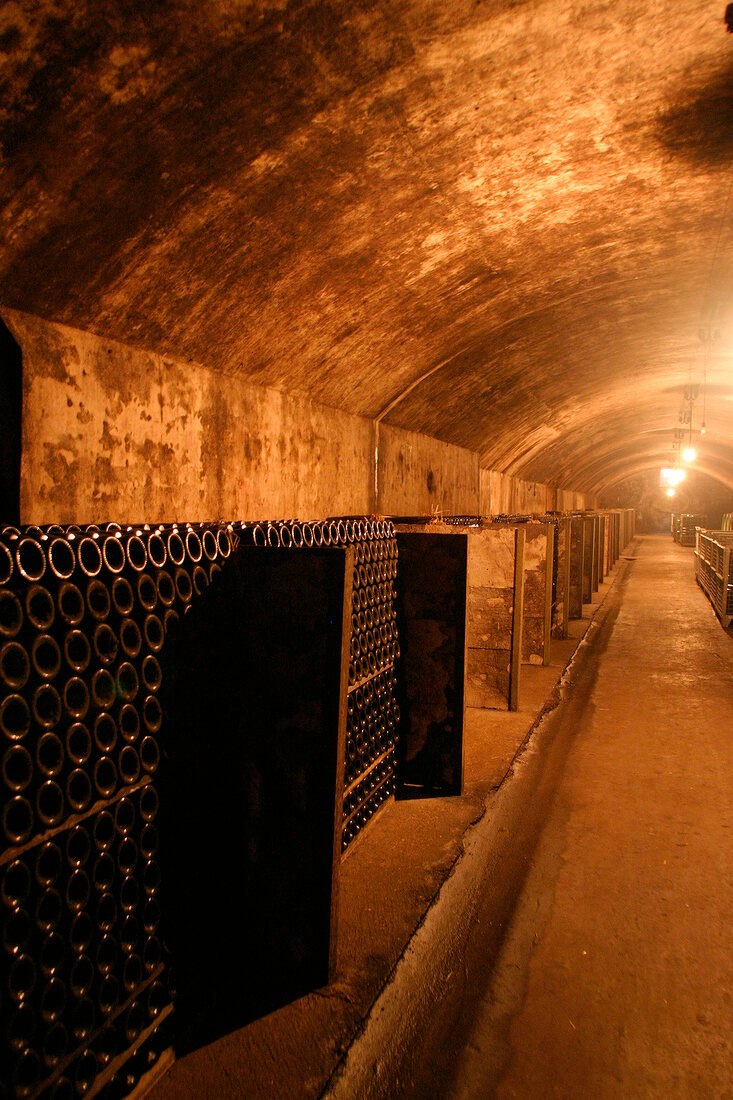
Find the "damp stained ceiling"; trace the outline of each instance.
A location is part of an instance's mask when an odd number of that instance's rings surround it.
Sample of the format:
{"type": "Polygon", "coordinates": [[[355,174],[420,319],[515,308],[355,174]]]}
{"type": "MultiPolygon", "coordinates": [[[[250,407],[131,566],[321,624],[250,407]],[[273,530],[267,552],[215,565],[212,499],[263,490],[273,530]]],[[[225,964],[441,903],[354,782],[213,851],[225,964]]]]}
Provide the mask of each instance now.
{"type": "Polygon", "coordinates": [[[637,472],[669,462],[683,410],[686,387],[700,386],[691,421],[700,469],[733,487],[733,36],[725,33],[723,0],[576,0],[78,0],[4,0],[0,14],[0,303],[316,400],[478,451],[485,467],[597,494],[637,472]],[[700,437],[704,380],[706,434],[700,437]]]}

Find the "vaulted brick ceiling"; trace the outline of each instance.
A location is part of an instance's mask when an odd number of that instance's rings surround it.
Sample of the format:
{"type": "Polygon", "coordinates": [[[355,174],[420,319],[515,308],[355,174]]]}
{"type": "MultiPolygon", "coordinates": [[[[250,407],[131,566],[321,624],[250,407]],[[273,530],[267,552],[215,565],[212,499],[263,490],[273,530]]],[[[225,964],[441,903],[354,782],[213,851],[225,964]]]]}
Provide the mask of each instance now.
{"type": "MultiPolygon", "coordinates": [[[[596,492],[639,470],[669,462],[685,388],[706,378],[707,436],[698,439],[700,468],[733,486],[733,37],[725,34],[723,1],[519,0],[168,0],[7,0],[0,8],[0,230],[0,303],[267,384],[474,449],[488,467],[596,492]]],[[[693,411],[694,430],[702,417],[702,391],[693,411]]]]}

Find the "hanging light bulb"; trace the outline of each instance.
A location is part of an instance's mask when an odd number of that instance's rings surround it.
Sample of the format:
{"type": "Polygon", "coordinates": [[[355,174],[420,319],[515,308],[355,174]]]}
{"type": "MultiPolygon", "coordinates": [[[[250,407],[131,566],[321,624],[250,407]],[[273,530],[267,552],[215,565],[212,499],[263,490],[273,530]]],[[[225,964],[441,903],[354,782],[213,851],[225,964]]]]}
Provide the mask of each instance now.
{"type": "Polygon", "coordinates": [[[668,467],[660,469],[660,485],[663,487],[667,486],[672,487],[681,483],[686,478],[686,471],[678,467],[668,467]]]}
{"type": "Polygon", "coordinates": [[[691,463],[695,461],[697,454],[695,448],[689,446],[683,450],[682,455],[682,460],[687,463],[691,463]]]}
{"type": "Polygon", "coordinates": [[[707,431],[706,425],[704,421],[703,421],[701,425],[700,433],[701,435],[705,435],[707,431]]]}

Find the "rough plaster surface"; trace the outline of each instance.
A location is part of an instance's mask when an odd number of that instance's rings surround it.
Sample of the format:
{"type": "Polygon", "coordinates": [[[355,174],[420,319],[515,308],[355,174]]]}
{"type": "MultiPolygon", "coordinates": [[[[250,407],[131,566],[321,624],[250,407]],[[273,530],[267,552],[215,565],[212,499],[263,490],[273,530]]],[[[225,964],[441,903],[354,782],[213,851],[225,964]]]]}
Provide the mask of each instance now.
{"type": "MultiPolygon", "coordinates": [[[[24,380],[21,508],[24,522],[87,522],[108,519],[137,522],[179,519],[320,517],[338,514],[478,513],[480,506],[478,455],[419,434],[386,427],[301,396],[289,395],[201,365],[186,363],[6,308],[2,313],[22,351],[24,380]]],[[[506,478],[510,493],[516,494],[516,479],[506,478]]]]}
{"type": "Polygon", "coordinates": [[[386,427],[380,423],[378,431],[379,445],[379,496],[380,510],[388,514],[398,515],[444,513],[451,515],[475,515],[480,507],[480,481],[478,456],[470,452],[412,432],[386,427]]]}
{"type": "Polygon", "coordinates": [[[541,664],[545,656],[545,619],[547,576],[547,525],[527,524],[525,531],[526,535],[524,563],[525,567],[524,584],[524,610],[522,640],[522,661],[533,664],[541,664]]]}
{"type": "MultiPolygon", "coordinates": [[[[555,507],[556,492],[545,485],[533,482],[526,482],[519,478],[493,470],[481,468],[481,514],[486,515],[543,513],[555,507]]],[[[584,503],[580,507],[585,507],[585,496],[581,496],[584,503]]]]}
{"type": "Polygon", "coordinates": [[[24,351],[24,425],[21,509],[25,522],[88,522],[110,518],[130,522],[224,518],[278,518],[373,511],[373,427],[367,420],[198,367],[194,371],[186,364],[6,310],[6,317],[24,351]]]}

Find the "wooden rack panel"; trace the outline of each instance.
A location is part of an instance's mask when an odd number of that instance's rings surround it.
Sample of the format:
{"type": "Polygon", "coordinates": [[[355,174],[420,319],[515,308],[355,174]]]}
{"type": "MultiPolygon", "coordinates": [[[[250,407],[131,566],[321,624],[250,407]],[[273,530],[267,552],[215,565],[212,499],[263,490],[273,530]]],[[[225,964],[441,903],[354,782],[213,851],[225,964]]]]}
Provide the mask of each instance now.
{"type": "Polygon", "coordinates": [[[403,797],[432,794],[460,794],[462,790],[466,616],[466,590],[468,539],[466,535],[400,531],[397,536],[399,558],[398,625],[402,654],[400,667],[403,689],[401,704],[402,720],[398,793],[403,797]]]}
{"type": "Polygon", "coordinates": [[[177,976],[175,1028],[177,1052],[192,1050],[327,982],[335,959],[348,675],[353,549],[312,549],[295,554],[279,549],[245,547],[231,556],[211,597],[192,610],[182,622],[169,700],[176,737],[167,747],[169,784],[161,799],[168,858],[165,866],[177,976]]]}

